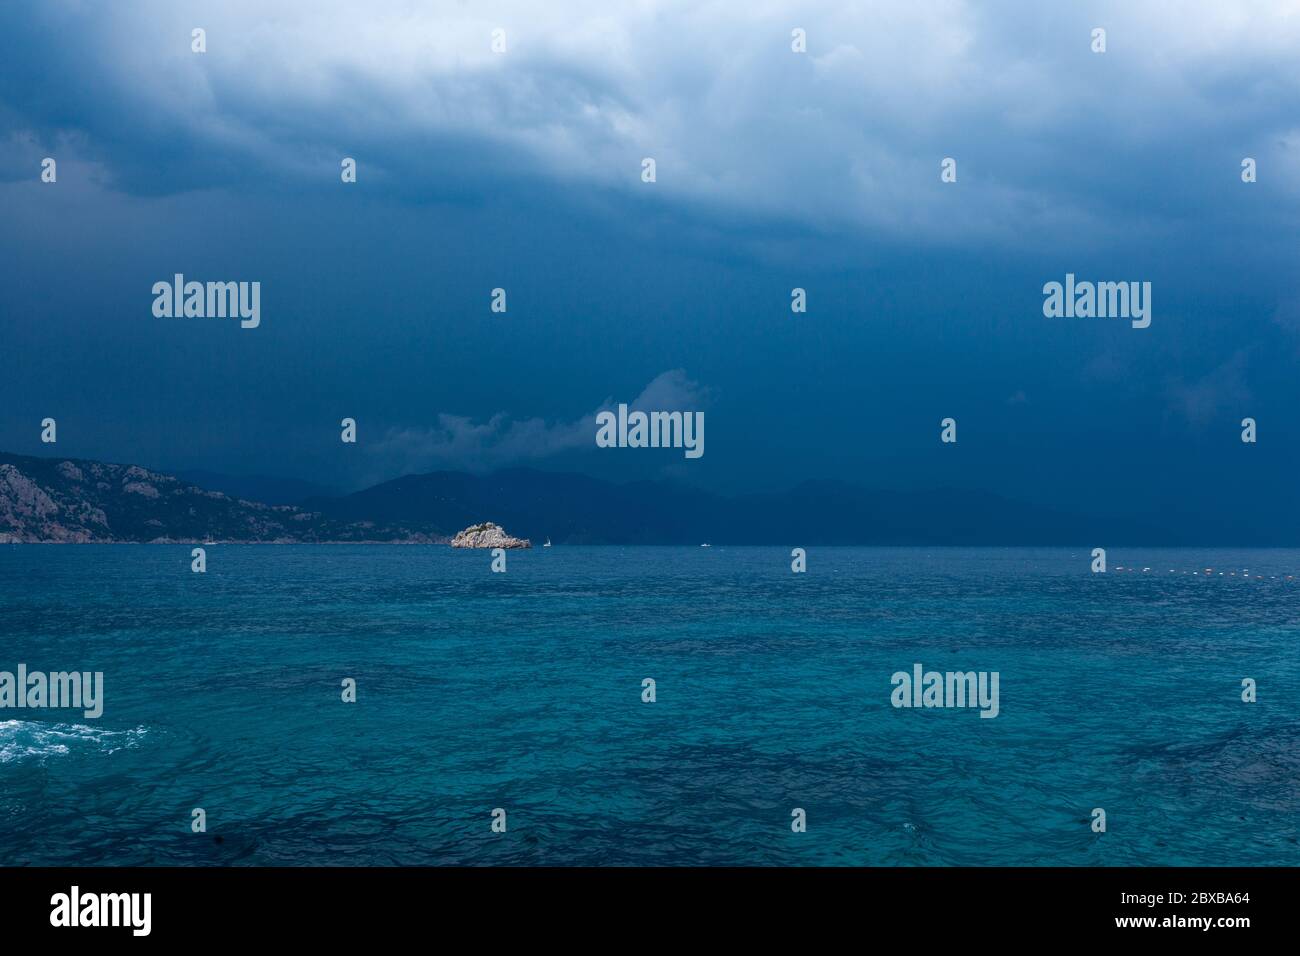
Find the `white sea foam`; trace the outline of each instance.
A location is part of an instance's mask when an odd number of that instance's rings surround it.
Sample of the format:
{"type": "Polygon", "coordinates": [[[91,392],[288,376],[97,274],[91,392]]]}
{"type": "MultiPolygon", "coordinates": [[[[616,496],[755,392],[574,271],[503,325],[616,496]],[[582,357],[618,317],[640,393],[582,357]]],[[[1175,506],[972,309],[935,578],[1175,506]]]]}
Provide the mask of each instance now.
{"type": "Polygon", "coordinates": [[[65,755],[74,751],[89,750],[110,754],[133,746],[148,730],[143,727],[119,731],[79,724],[49,723],[34,721],[6,720],[0,722],[0,765],[27,760],[42,762],[49,756],[65,755]]]}

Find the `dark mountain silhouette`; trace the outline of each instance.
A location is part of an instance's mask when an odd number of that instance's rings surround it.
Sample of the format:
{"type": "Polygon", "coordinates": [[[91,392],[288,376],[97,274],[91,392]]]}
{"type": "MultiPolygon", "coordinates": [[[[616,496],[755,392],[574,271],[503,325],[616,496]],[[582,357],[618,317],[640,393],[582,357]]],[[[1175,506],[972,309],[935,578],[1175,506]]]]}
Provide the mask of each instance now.
{"type": "Polygon", "coordinates": [[[202,470],[182,470],[174,473],[177,478],[206,490],[223,492],[231,497],[273,505],[297,505],[309,498],[332,497],[340,493],[334,489],[306,480],[263,475],[235,475],[202,470]]]}
{"type": "MultiPolygon", "coordinates": [[[[884,492],[836,481],[807,482],[785,492],[728,498],[666,482],[612,483],[581,475],[514,469],[481,476],[452,472],[409,475],[336,499],[310,499],[303,506],[341,521],[403,522],[425,526],[448,535],[473,522],[491,519],[510,529],[511,533],[538,541],[550,537],[554,543],[691,544],[710,542],[741,544],[807,543],[812,544],[1057,544],[1099,541],[1096,523],[977,492],[884,492]]],[[[1126,540],[1153,540],[1156,528],[1125,523],[1126,540]]]]}
{"type": "MultiPolygon", "coordinates": [[[[881,491],[841,481],[810,481],[784,492],[728,497],[664,481],[614,483],[582,475],[513,468],[482,476],[450,471],[409,475],[341,497],[312,497],[296,505],[257,502],[137,466],[74,459],[30,457],[0,453],[0,542],[191,541],[326,542],[443,542],[468,526],[492,520],[518,537],[561,544],[595,544],[1008,545],[1285,545],[1294,543],[1294,524],[1248,525],[1231,510],[1208,505],[1193,521],[1173,513],[1147,516],[1075,515],[973,491],[881,491]]],[[[285,490],[293,484],[276,480],[268,484],[285,490]]]]}

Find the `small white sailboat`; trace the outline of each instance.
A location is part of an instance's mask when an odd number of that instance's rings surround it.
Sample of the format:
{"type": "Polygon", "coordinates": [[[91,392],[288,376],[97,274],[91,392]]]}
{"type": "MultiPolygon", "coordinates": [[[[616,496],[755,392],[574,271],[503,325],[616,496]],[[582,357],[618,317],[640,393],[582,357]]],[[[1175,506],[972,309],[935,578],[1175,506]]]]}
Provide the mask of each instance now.
{"type": "Polygon", "coordinates": [[[548,548],[552,547],[551,541],[548,537],[543,545],[544,548],[548,548]]]}

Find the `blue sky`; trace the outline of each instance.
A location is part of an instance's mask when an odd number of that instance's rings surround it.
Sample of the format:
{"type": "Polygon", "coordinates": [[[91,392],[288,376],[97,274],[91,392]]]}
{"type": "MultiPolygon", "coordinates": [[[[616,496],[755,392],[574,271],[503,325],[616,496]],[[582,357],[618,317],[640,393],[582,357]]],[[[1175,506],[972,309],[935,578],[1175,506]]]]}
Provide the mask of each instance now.
{"type": "Polygon", "coordinates": [[[669,477],[731,492],[833,476],[885,487],[969,487],[1096,510],[1246,508],[1292,496],[1299,441],[1300,3],[915,3],[565,3],[385,3],[380,14],[353,3],[7,4],[0,14],[0,346],[5,352],[0,449],[40,455],[39,420],[58,419],[60,455],[309,478],[348,488],[411,471],[529,465],[630,479],[669,477]],[[595,449],[594,412],[644,395],[644,403],[706,411],[707,454],[595,449]],[[150,286],[179,272],[196,279],[261,281],[262,326],[154,318],[150,286]],[[1151,281],[1154,321],[1145,331],[1111,319],[1045,319],[1041,287],[1070,271],[1085,279],[1151,281]],[[958,445],[939,444],[939,420],[958,419],[958,445]],[[342,417],[358,419],[358,446],[338,442],[342,417]],[[58,159],[58,183],[39,182],[42,157],[58,159]],[[1244,416],[1259,421],[1258,445],[1239,441],[1244,416]],[[794,286],[808,289],[808,314],[789,312],[794,286]],[[356,157],[358,183],[340,183],[339,161],[356,157]],[[508,314],[488,311],[492,288],[507,289],[508,314]],[[940,182],[942,158],[958,160],[958,182],[940,182]],[[192,28],[206,29],[208,53],[190,52],[192,28]],[[1257,160],[1258,183],[1241,182],[1240,161],[1257,160]],[[791,53],[793,28],[807,30],[807,54],[791,53]],[[642,158],[656,158],[657,182],[640,181],[642,158]],[[1092,28],[1107,29],[1106,53],[1090,50],[1092,28]],[[496,28],[505,30],[506,53],[490,49],[496,28]]]}

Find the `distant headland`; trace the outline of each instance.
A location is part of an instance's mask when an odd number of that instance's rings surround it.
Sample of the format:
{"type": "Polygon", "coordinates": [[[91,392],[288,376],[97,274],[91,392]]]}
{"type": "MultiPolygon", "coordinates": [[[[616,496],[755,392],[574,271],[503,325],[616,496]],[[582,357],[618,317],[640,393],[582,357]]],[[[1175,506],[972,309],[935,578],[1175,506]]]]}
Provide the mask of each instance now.
{"type": "Polygon", "coordinates": [[[143,466],[61,457],[23,456],[0,452],[0,543],[432,543],[462,547],[529,547],[532,540],[553,540],[557,544],[669,545],[734,544],[965,546],[1105,545],[1184,546],[1295,546],[1300,543],[1300,522],[1287,511],[1264,526],[1247,526],[1228,493],[1208,500],[1194,519],[1174,511],[1129,515],[1104,512],[1075,514],[978,491],[934,489],[885,490],[836,480],[808,481],[782,492],[728,496],[668,481],[611,482],[585,475],[518,468],[483,474],[445,471],[407,475],[345,495],[334,495],[307,481],[245,478],[200,472],[163,473],[143,466]]]}

